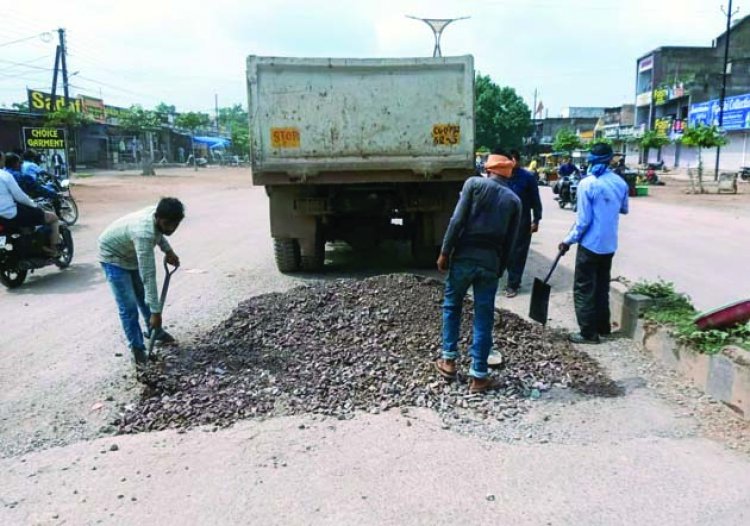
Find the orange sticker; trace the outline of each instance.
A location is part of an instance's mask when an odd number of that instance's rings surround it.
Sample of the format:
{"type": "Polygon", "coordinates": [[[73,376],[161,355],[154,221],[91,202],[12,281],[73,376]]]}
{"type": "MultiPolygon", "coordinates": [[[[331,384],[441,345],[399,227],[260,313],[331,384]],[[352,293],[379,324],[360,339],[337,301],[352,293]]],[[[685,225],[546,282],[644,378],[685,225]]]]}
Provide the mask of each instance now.
{"type": "Polygon", "coordinates": [[[271,144],[273,148],[300,148],[300,133],[298,129],[293,127],[288,127],[284,128],[271,128],[271,144]]]}
{"type": "Polygon", "coordinates": [[[434,124],[432,130],[433,143],[436,145],[447,145],[451,146],[459,144],[460,140],[460,126],[456,124],[434,124]]]}

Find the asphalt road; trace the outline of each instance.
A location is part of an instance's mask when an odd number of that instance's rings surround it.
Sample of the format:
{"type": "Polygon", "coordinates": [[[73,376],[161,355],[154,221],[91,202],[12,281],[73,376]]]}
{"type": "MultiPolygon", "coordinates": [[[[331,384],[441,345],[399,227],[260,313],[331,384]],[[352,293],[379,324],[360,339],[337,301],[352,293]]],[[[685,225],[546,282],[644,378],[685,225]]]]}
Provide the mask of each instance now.
{"type": "MultiPolygon", "coordinates": [[[[76,257],[68,271],[42,270],[17,292],[0,291],[3,329],[0,333],[0,471],[0,524],[139,524],[146,520],[162,524],[452,524],[460,520],[491,521],[502,524],[747,524],[750,520],[750,465],[747,454],[731,450],[728,427],[747,438],[747,425],[660,370],[626,341],[616,341],[590,351],[628,388],[626,396],[614,399],[544,397],[525,418],[512,422],[492,439],[443,429],[433,413],[363,415],[347,423],[299,417],[244,423],[227,430],[154,433],[123,437],[106,436],[108,421],[138,394],[112,299],[96,262],[95,239],[109,221],[169,194],[184,199],[189,215],[172,242],[184,262],[171,287],[164,321],[177,338],[187,338],[225,317],[238,302],[248,296],[291,287],[299,281],[279,274],[273,264],[264,191],[250,187],[248,174],[239,170],[175,171],[153,178],[117,175],[81,180],[74,190],[81,204],[81,225],[75,227],[76,257]]],[[[704,306],[740,295],[747,211],[736,206],[729,211],[650,199],[634,201],[631,215],[623,219],[621,248],[615,260],[616,272],[632,278],[661,276],[674,281],[704,306]]],[[[529,275],[543,272],[574,215],[558,209],[545,188],[546,213],[541,232],[534,240],[529,275]]],[[[573,257],[568,256],[553,280],[555,324],[571,326],[570,286],[573,257]]],[[[321,279],[378,272],[341,248],[329,255],[334,267],[321,279]]],[[[381,255],[387,271],[410,270],[398,246],[381,255]]],[[[528,303],[525,293],[512,301],[500,299],[499,304],[523,313],[528,303]]]]}

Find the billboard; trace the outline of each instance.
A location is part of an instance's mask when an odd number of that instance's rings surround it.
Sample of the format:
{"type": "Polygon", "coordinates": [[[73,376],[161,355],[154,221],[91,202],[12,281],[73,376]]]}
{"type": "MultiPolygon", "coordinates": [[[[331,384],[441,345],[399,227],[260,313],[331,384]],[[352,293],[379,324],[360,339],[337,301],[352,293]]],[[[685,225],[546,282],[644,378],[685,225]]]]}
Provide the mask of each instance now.
{"type": "Polygon", "coordinates": [[[65,150],[65,130],[61,128],[31,127],[23,127],[24,149],[28,149],[41,150],[48,149],[65,150]]]}
{"type": "Polygon", "coordinates": [[[102,100],[81,95],[79,96],[81,103],[81,108],[83,113],[88,115],[94,122],[101,123],[106,123],[106,119],[105,106],[102,100]]]}
{"type": "MultiPolygon", "coordinates": [[[[52,97],[51,94],[35,90],[27,89],[27,92],[29,108],[31,112],[40,113],[50,112],[52,103],[51,101],[52,97]]],[[[68,103],[69,108],[76,112],[81,112],[81,101],[73,98],[69,98],[68,103]]],[[[60,93],[56,94],[55,106],[55,110],[61,110],[65,105],[64,96],[60,93]]]]}
{"type": "MultiPolygon", "coordinates": [[[[723,129],[726,131],[731,131],[746,130],[750,129],[750,94],[745,94],[726,98],[724,106],[723,129]]],[[[720,108],[719,100],[715,99],[705,102],[698,103],[690,105],[689,118],[689,126],[695,126],[701,124],[718,126],[719,122],[720,108]]]]}

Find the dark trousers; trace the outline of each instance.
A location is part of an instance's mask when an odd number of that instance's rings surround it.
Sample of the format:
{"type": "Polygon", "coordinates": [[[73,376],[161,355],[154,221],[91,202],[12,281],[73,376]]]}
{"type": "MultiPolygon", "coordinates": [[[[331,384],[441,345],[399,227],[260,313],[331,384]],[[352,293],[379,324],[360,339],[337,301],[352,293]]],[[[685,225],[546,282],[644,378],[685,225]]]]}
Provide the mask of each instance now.
{"type": "Polygon", "coordinates": [[[574,284],[574,303],[578,323],[582,336],[593,339],[597,334],[605,335],[611,333],[609,299],[609,286],[613,254],[599,255],[579,245],[576,258],[574,284]]]}
{"type": "Polygon", "coordinates": [[[520,289],[522,278],[526,264],[532,236],[530,231],[531,227],[531,223],[525,223],[520,225],[518,236],[511,251],[508,263],[507,272],[508,270],[507,288],[512,289],[520,289]]]}

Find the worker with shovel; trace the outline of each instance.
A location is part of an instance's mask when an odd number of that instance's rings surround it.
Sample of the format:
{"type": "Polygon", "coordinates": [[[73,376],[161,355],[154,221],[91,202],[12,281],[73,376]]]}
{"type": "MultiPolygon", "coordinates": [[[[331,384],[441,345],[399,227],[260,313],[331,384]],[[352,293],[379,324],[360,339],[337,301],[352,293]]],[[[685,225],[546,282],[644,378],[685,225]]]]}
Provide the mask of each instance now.
{"type": "Polygon", "coordinates": [[[157,244],[165,255],[165,263],[177,267],[180,261],[165,237],[173,234],[184,217],[184,206],[177,198],[165,197],[160,200],[158,204],[120,218],[107,227],[99,238],[99,259],[117,304],[121,323],[137,366],[144,366],[148,360],[143,334],[139,321],[139,310],[150,330],[146,336],[164,343],[175,341],[170,334],[162,329],[161,304],[157,287],[154,248],[157,244]]]}
{"type": "Polygon", "coordinates": [[[505,271],[510,253],[516,239],[521,219],[521,201],[508,186],[507,180],[512,174],[514,162],[509,156],[493,154],[488,157],[485,167],[489,177],[471,177],[465,182],[457,205],[445,234],[440,256],[436,262],[439,272],[449,272],[446,282],[443,309],[443,356],[434,363],[439,374],[448,379],[457,379],[458,344],[463,301],[469,287],[473,287],[474,313],[473,340],[471,351],[472,364],[469,373],[471,377],[469,388],[471,393],[478,393],[498,388],[500,384],[488,375],[488,358],[492,345],[492,334],[494,322],[495,300],[499,279],[505,271]]]}
{"type": "Polygon", "coordinates": [[[600,337],[609,335],[611,331],[609,301],[609,286],[612,261],[617,248],[619,221],[619,214],[628,214],[628,184],[609,168],[609,164],[613,156],[612,147],[600,142],[592,147],[588,157],[589,173],[578,185],[578,206],[576,222],[569,234],[559,246],[559,252],[564,255],[574,243],[579,243],[575,265],[574,288],[574,304],[580,332],[569,337],[572,343],[587,344],[599,343],[600,337]]]}

